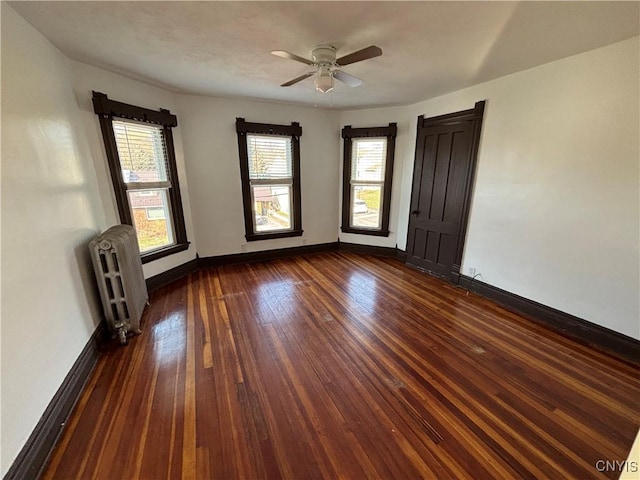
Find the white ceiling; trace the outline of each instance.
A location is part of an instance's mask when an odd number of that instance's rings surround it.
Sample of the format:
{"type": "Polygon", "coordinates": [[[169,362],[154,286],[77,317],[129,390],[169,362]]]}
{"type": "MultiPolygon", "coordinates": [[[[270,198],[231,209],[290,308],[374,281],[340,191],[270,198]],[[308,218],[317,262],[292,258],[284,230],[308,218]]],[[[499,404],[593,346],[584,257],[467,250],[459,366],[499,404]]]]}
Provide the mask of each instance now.
{"type": "Polygon", "coordinates": [[[344,109],[413,103],[638,35],[640,31],[639,2],[319,2],[30,2],[9,2],[13,8],[71,58],[183,93],[251,98],[344,109]],[[345,71],[365,80],[363,86],[352,88],[338,82],[332,94],[315,95],[311,78],[286,89],[279,85],[305,72],[308,68],[303,64],[269,55],[271,50],[286,50],[309,59],[313,45],[332,43],[341,56],[370,45],[377,45],[383,49],[383,56],[344,67],[345,71]]]}

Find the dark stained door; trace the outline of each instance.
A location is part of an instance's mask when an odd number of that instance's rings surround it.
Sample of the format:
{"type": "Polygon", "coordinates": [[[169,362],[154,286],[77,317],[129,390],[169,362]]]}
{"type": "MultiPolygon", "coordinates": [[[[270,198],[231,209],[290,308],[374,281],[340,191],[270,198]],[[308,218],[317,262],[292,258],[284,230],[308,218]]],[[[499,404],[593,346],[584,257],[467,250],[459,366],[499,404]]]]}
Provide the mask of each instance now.
{"type": "Polygon", "coordinates": [[[419,117],[407,244],[407,263],[458,283],[463,244],[470,201],[470,196],[484,103],[478,102],[475,109],[428,119],[419,117]]]}

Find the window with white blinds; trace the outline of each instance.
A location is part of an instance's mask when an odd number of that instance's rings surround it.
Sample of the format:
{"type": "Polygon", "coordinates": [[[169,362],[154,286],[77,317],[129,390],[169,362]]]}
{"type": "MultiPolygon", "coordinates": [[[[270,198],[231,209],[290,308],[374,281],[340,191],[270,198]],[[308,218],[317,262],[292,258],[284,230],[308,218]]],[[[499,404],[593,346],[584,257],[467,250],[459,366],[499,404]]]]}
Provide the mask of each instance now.
{"type": "Polygon", "coordinates": [[[168,167],[165,142],[162,127],[150,124],[145,124],[129,121],[113,120],[113,127],[124,183],[161,182],[169,182],[168,167]]]}
{"type": "Polygon", "coordinates": [[[175,236],[170,214],[171,210],[168,192],[171,187],[164,130],[161,126],[126,120],[113,120],[112,125],[123,179],[134,226],[137,233],[139,247],[142,254],[175,244],[175,236]],[[165,212],[162,216],[148,217],[149,209],[165,212]]]}
{"type": "Polygon", "coordinates": [[[245,218],[246,237],[249,241],[301,235],[300,187],[299,176],[299,138],[302,132],[300,124],[280,125],[249,123],[238,117],[236,121],[239,150],[245,218]]]}
{"type": "Polygon", "coordinates": [[[343,198],[343,232],[376,235],[388,235],[388,228],[391,179],[396,128],[394,123],[387,127],[361,128],[354,129],[348,126],[343,129],[342,135],[345,140],[343,198]]]}
{"type": "Polygon", "coordinates": [[[249,178],[253,180],[291,179],[292,175],[292,143],[291,138],[287,137],[248,134],[247,137],[249,178]]]}
{"type": "Polygon", "coordinates": [[[353,182],[369,182],[384,183],[387,138],[363,138],[363,139],[354,139],[351,166],[351,178],[353,182]]]}
{"type": "Polygon", "coordinates": [[[177,126],[177,118],[167,110],[155,111],[110,100],[105,94],[94,92],[93,100],[95,113],[99,116],[121,221],[135,227],[143,263],[183,250],[188,248],[176,169],[171,128],[177,126]]]}

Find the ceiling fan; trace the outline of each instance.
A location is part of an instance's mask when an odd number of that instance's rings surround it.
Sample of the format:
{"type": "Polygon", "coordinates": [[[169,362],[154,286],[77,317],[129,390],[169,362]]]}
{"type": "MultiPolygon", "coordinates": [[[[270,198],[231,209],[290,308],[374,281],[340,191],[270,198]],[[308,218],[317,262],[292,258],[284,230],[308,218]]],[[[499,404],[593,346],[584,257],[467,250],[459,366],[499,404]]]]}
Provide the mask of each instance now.
{"type": "Polygon", "coordinates": [[[356,87],[364,83],[361,79],[345,72],[338,68],[382,55],[382,50],[376,46],[370,46],[339,58],[336,58],[337,49],[331,45],[318,45],[312,49],[312,61],[286,51],[278,50],[271,51],[271,54],[283,58],[294,60],[314,67],[314,69],[281,85],[283,87],[287,87],[295,84],[305,79],[315,75],[314,84],[315,88],[322,93],[326,93],[333,89],[333,78],[341,81],[352,87],[356,87]]]}

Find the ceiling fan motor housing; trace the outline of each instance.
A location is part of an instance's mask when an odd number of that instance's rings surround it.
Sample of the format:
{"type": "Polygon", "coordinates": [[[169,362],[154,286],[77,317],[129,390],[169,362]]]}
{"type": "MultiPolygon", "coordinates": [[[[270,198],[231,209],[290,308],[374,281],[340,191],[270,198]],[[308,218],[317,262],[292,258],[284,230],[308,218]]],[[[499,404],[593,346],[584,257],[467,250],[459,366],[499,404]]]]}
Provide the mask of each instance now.
{"type": "Polygon", "coordinates": [[[314,47],[312,51],[312,58],[315,63],[321,66],[326,65],[334,65],[336,58],[336,48],[330,45],[319,45],[314,47]]]}

